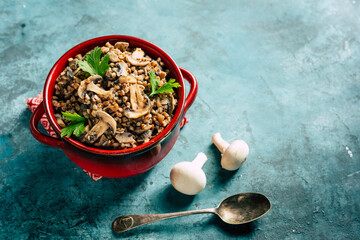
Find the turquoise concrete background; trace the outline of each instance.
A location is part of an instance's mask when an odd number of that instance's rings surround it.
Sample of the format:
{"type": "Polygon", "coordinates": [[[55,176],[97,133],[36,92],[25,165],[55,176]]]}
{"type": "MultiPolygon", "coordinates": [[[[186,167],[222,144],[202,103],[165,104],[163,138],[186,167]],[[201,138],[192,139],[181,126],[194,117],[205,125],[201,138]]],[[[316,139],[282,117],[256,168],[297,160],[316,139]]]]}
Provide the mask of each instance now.
{"type": "Polygon", "coordinates": [[[360,239],[360,150],[359,146],[360,54],[360,1],[311,1],[262,1],[152,1],[148,0],[126,1],[71,1],[67,0],[9,1],[0,2],[0,230],[0,239],[247,239],[360,239]],[[186,116],[191,120],[182,130],[174,148],[157,166],[147,173],[127,179],[103,179],[95,182],[65,156],[61,150],[42,145],[31,136],[28,125],[31,114],[25,107],[26,98],[35,96],[42,88],[48,72],[59,57],[74,45],[91,38],[113,34],[131,35],[153,42],[169,53],[179,65],[193,72],[199,83],[198,97],[186,116]],[[240,192],[258,191],[268,196],[273,205],[272,210],[264,217],[253,223],[239,226],[230,226],[209,215],[197,215],[157,222],[119,235],[113,235],[110,224],[119,215],[169,212],[214,207],[225,197],[240,192]],[[207,176],[207,187],[195,197],[187,197],[175,191],[170,185],[169,173],[172,166],[179,161],[191,161],[200,150],[208,156],[208,161],[203,168],[207,176]],[[210,142],[212,134],[219,131],[229,141],[242,139],[248,142],[250,149],[249,158],[237,172],[221,170],[219,153],[210,142]]]}

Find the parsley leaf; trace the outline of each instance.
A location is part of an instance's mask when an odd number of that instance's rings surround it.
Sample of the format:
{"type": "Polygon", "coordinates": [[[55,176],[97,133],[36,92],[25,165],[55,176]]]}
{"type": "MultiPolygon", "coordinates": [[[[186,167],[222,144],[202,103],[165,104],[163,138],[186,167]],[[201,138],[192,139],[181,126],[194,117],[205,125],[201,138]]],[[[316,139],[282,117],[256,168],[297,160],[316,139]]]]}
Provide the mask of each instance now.
{"type": "Polygon", "coordinates": [[[182,86],[178,83],[177,83],[175,79],[171,79],[158,89],[159,83],[160,82],[157,78],[153,70],[149,74],[151,86],[151,92],[149,96],[149,97],[156,94],[163,93],[172,93],[174,92],[173,88],[177,88],[182,86]]]}
{"type": "Polygon", "coordinates": [[[110,60],[109,55],[107,54],[103,57],[100,59],[102,52],[100,47],[95,47],[92,51],[85,56],[85,61],[81,60],[77,60],[77,63],[82,70],[87,72],[91,74],[92,75],[97,75],[104,76],[105,72],[109,69],[110,65],[108,63],[110,60]]]}
{"type": "Polygon", "coordinates": [[[152,94],[152,95],[162,93],[172,93],[174,92],[173,88],[181,87],[182,86],[178,83],[174,81],[177,81],[174,79],[170,79],[170,80],[157,90],[153,93],[152,94]]]}
{"type": "Polygon", "coordinates": [[[85,124],[84,124],[86,120],[84,117],[82,117],[76,113],[72,114],[67,112],[62,112],[63,115],[65,119],[71,121],[71,124],[70,124],[66,127],[62,129],[61,130],[61,137],[67,136],[68,139],[72,134],[78,137],[85,131],[85,124]]]}
{"type": "Polygon", "coordinates": [[[67,136],[68,139],[72,134],[73,134],[78,137],[85,131],[85,129],[84,122],[79,122],[77,123],[72,123],[65,128],[61,129],[61,137],[67,136]]]}
{"type": "Polygon", "coordinates": [[[88,63],[88,62],[80,60],[78,60],[77,63],[80,68],[84,71],[90,73],[90,75],[96,75],[97,73],[88,63]]]}
{"type": "Polygon", "coordinates": [[[84,122],[86,119],[85,118],[81,116],[76,113],[71,114],[71,113],[66,112],[62,112],[62,114],[66,120],[72,121],[75,122],[84,122]]]}

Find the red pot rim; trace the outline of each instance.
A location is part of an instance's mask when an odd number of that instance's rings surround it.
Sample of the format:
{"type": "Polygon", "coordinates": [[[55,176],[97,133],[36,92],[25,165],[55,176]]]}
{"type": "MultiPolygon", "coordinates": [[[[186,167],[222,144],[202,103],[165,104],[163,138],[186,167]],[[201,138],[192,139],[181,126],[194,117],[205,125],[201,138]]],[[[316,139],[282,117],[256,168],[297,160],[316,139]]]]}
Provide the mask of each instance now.
{"type": "MultiPolygon", "coordinates": [[[[113,150],[101,149],[88,146],[72,138],[63,138],[61,139],[78,148],[88,152],[103,155],[121,155],[133,153],[140,153],[147,149],[148,149],[160,142],[174,129],[177,124],[179,124],[184,110],[185,100],[185,86],[183,77],[176,63],[164,50],[149,42],[135,37],[123,35],[110,35],[91,39],[81,43],[68,50],[53,66],[48,75],[45,83],[43,95],[45,109],[45,113],[52,127],[60,137],[61,129],[56,120],[54,114],[54,110],[52,106],[52,97],[54,88],[51,87],[51,83],[55,81],[64,68],[60,69],[60,64],[79,53],[85,48],[91,46],[95,46],[98,44],[104,44],[108,41],[113,42],[114,40],[119,41],[124,41],[137,42],[146,45],[160,55],[163,61],[167,61],[175,71],[170,74],[179,82],[182,87],[176,89],[178,96],[178,105],[172,121],[168,125],[160,134],[148,142],[133,148],[118,150],[113,150]]],[[[170,69],[170,66],[166,67],[170,69]]]]}

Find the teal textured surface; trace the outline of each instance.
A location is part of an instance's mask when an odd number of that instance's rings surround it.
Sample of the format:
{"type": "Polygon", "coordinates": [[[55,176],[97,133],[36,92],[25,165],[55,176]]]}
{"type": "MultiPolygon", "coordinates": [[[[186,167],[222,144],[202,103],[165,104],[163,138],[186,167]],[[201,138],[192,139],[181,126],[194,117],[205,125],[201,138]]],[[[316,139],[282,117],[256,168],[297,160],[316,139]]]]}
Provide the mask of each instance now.
{"type": "Polygon", "coordinates": [[[0,106],[0,239],[110,239],[114,238],[135,239],[289,239],[360,239],[360,147],[359,143],[360,95],[360,1],[299,1],[190,1],[67,1],[6,0],[0,2],[0,106]],[[199,93],[187,116],[190,121],[182,130],[173,150],[153,169],[141,175],[127,179],[103,179],[95,182],[65,156],[61,150],[42,145],[31,136],[28,125],[31,114],[25,105],[26,98],[35,96],[42,89],[48,72],[59,57],[72,46],[91,38],[113,34],[130,35],[148,40],[165,50],[178,65],[189,70],[198,78],[199,93]],[[249,191],[260,192],[269,197],[274,206],[267,215],[253,223],[239,226],[226,225],[214,216],[196,215],[156,222],[118,235],[112,234],[111,223],[118,215],[158,213],[215,207],[223,198],[236,193],[249,191]],[[191,161],[201,150],[209,157],[203,169],[207,176],[207,186],[201,193],[193,197],[185,196],[175,191],[170,184],[169,174],[172,166],[181,161],[191,161]],[[221,169],[219,152],[211,143],[211,135],[220,131],[226,140],[244,139],[250,147],[249,157],[238,171],[230,172],[221,169]]]}

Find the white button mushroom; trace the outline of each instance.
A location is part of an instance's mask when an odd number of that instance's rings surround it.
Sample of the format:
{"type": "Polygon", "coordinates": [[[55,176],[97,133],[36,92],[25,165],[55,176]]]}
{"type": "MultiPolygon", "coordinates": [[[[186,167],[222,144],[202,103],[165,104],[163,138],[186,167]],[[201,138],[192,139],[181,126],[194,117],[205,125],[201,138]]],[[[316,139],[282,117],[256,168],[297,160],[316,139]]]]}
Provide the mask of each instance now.
{"type": "Polygon", "coordinates": [[[230,144],[223,139],[220,134],[221,133],[215,133],[212,137],[212,141],[216,146],[222,154],[221,164],[224,169],[229,170],[237,170],[243,163],[246,159],[249,153],[249,149],[248,145],[245,141],[241,140],[237,140],[233,142],[230,144]]]}
{"type": "Polygon", "coordinates": [[[173,186],[176,190],[184,194],[189,195],[193,195],[197,194],[202,191],[205,187],[206,183],[206,178],[205,174],[201,168],[208,159],[204,153],[200,152],[195,159],[191,162],[181,162],[176,164],[172,169],[170,173],[170,179],[173,186]]]}

